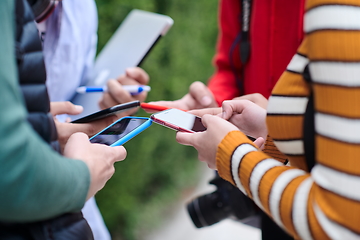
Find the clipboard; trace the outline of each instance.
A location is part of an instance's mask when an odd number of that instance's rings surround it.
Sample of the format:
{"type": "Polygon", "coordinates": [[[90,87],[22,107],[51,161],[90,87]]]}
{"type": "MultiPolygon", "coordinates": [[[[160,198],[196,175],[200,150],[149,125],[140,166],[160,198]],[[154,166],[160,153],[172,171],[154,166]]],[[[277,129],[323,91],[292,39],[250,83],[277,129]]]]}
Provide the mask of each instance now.
{"type": "MultiPolygon", "coordinates": [[[[111,78],[115,78],[124,73],[126,68],[139,66],[143,61],[162,36],[164,36],[173,25],[173,19],[165,15],[134,9],[129,13],[99,54],[95,60],[94,67],[90,73],[86,85],[89,86],[103,86],[111,78]]],[[[76,93],[71,101],[75,104],[84,106],[84,110],[80,115],[70,116],[73,120],[85,116],[100,110],[98,103],[102,93],[80,94],[76,93]]]]}

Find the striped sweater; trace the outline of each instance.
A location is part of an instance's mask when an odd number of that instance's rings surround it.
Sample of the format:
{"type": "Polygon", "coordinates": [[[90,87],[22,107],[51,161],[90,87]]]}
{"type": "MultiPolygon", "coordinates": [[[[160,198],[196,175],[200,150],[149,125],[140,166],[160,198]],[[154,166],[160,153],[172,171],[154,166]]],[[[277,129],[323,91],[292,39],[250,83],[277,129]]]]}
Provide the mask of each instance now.
{"type": "Polygon", "coordinates": [[[232,183],[254,200],[257,205],[273,218],[275,222],[297,238],[304,239],[360,239],[360,0],[307,0],[304,22],[304,40],[275,87],[269,100],[267,122],[269,133],[278,149],[289,157],[290,166],[286,166],[258,149],[239,131],[230,132],[218,146],[217,157],[217,167],[220,175],[232,183]],[[304,136],[303,121],[310,94],[314,96],[315,142],[315,165],[311,171],[307,171],[304,153],[304,136]],[[305,69],[309,70],[311,81],[305,80],[305,69]]]}

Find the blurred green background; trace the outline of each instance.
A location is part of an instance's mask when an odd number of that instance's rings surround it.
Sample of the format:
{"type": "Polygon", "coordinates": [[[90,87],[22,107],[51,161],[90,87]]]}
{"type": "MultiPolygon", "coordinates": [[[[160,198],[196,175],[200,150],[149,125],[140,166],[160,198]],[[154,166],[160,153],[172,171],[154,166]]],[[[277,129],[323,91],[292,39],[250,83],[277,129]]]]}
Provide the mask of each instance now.
{"type": "MultiPolygon", "coordinates": [[[[199,162],[197,158],[197,153],[193,148],[180,145],[175,141],[175,131],[153,124],[151,127],[124,145],[128,152],[127,160],[115,164],[116,171],[114,176],[96,196],[97,202],[114,240],[139,240],[149,232],[162,224],[164,217],[173,207],[173,203],[183,196],[185,192],[195,186],[199,178],[199,162]]],[[[150,76],[150,85],[152,89],[148,96],[147,101],[165,100],[175,100],[180,98],[188,92],[188,88],[193,81],[201,81],[205,83],[213,73],[212,59],[214,54],[217,36],[217,11],[218,1],[206,0],[191,1],[171,0],[96,0],[99,17],[99,37],[98,50],[99,52],[129,12],[133,9],[139,9],[167,15],[174,19],[174,24],[165,37],[161,39],[147,57],[142,66],[150,76]]],[[[150,116],[145,112],[140,110],[137,116],[150,116]]]]}

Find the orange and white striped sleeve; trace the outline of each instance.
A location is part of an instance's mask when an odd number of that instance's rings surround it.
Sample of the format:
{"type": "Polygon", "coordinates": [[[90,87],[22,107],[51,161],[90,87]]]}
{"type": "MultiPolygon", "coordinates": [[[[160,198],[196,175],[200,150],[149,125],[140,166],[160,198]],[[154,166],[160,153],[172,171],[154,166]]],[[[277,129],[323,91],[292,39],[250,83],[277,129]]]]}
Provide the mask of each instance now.
{"type": "MultiPolygon", "coordinates": [[[[311,78],[310,85],[314,98],[315,118],[315,165],[310,173],[297,167],[284,165],[260,151],[239,131],[230,132],[218,146],[217,157],[217,166],[220,176],[229,181],[254,200],[257,205],[273,218],[275,222],[297,238],[304,239],[360,239],[360,48],[360,0],[307,0],[304,27],[306,35],[300,50],[300,55],[294,57],[291,64],[302,62],[308,66],[311,78]]],[[[303,79],[293,80],[299,76],[284,73],[277,87],[276,91],[290,94],[290,98],[277,98],[279,104],[274,105],[271,111],[286,115],[278,117],[292,122],[289,116],[292,111],[296,112],[294,119],[306,109],[306,92],[296,99],[291,94],[302,88],[298,85],[305,84],[303,79]],[[287,106],[289,109],[280,109],[287,106]],[[283,99],[286,104],[281,104],[283,99]]],[[[302,130],[292,129],[292,124],[275,129],[280,132],[285,130],[291,132],[273,138],[285,138],[275,143],[281,151],[296,152],[300,160],[303,151],[302,130]],[[290,138],[295,131],[297,138],[290,138]]],[[[270,136],[271,135],[272,119],[268,123],[270,136]]],[[[296,120],[302,129],[301,120],[296,120]]]]}

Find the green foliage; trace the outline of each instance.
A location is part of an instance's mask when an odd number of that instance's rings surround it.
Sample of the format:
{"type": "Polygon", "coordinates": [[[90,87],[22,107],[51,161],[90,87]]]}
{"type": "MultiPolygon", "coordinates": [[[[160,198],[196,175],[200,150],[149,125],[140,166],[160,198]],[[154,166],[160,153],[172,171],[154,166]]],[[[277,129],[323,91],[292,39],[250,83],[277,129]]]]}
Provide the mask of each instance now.
{"type": "MultiPolygon", "coordinates": [[[[116,164],[116,173],[109,181],[103,190],[99,192],[96,198],[101,211],[114,239],[124,239],[128,240],[139,239],[141,235],[161,223],[160,217],[171,203],[178,198],[183,190],[196,184],[198,169],[197,153],[193,148],[179,145],[175,139],[175,132],[154,123],[151,127],[124,145],[129,153],[126,160],[116,164]]],[[[168,15],[174,19],[174,24],[165,37],[161,39],[143,63],[142,67],[148,72],[152,89],[146,101],[167,100],[175,100],[180,98],[188,92],[188,88],[192,82],[199,81],[206,82],[214,70],[211,62],[214,54],[217,35],[217,1],[200,0],[196,1],[164,0],[96,0],[99,16],[99,41],[98,52],[102,48],[125,17],[133,9],[139,9],[168,15]]],[[[140,110],[137,116],[150,116],[145,112],[140,110]]]]}

